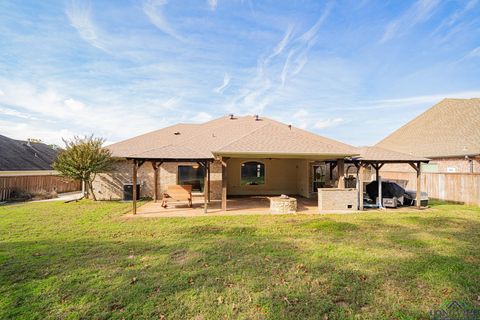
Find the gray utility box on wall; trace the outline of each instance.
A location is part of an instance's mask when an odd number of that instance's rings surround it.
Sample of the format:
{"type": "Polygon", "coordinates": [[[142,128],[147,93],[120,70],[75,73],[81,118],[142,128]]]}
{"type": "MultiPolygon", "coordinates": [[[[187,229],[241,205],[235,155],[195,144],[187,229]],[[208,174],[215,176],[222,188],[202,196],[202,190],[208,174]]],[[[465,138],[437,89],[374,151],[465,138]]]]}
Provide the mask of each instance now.
{"type": "MultiPolygon", "coordinates": [[[[133,199],[133,184],[129,183],[131,184],[124,184],[123,187],[123,200],[126,201],[132,201],[133,199]]],[[[137,184],[137,187],[136,200],[140,200],[140,184],[137,184]]]]}
{"type": "Polygon", "coordinates": [[[358,210],[358,194],[356,188],[318,188],[318,209],[320,212],[331,211],[339,211],[358,210]]]}

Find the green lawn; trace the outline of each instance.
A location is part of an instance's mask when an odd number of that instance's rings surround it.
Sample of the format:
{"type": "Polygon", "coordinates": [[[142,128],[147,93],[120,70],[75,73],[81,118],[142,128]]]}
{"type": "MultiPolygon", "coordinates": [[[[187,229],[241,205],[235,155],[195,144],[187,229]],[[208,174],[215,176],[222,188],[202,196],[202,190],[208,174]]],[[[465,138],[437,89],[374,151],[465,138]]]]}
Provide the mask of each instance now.
{"type": "Polygon", "coordinates": [[[459,300],[474,308],[480,308],[480,208],[436,203],[430,211],[397,212],[315,216],[256,216],[149,219],[124,219],[122,214],[131,208],[126,203],[83,201],[78,203],[32,203],[0,207],[0,319],[261,319],[330,319],[361,318],[406,319],[429,318],[428,312],[452,300],[459,300]]]}

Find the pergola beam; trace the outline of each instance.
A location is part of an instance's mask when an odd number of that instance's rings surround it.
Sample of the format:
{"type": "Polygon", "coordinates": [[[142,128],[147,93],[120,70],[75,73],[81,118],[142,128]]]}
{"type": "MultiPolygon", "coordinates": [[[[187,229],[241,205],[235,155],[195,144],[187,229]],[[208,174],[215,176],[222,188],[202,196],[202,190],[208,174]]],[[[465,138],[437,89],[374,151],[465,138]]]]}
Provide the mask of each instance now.
{"type": "Polygon", "coordinates": [[[344,159],[337,159],[337,168],[338,176],[337,178],[338,182],[337,187],[341,189],[344,189],[345,187],[345,176],[344,178],[345,172],[345,165],[344,159]]]}
{"type": "Polygon", "coordinates": [[[409,164],[416,172],[416,179],[417,177],[416,186],[416,206],[419,210],[421,207],[421,162],[413,163],[415,162],[410,162],[409,164]]]}
{"type": "Polygon", "coordinates": [[[375,163],[371,163],[372,167],[375,169],[376,173],[376,178],[378,190],[378,194],[377,199],[378,199],[378,203],[377,203],[379,208],[382,208],[383,206],[382,185],[381,177],[379,173],[380,169],[384,166],[385,163],[381,163],[377,162],[375,163]]]}
{"type": "Polygon", "coordinates": [[[134,216],[137,212],[137,175],[138,165],[137,160],[134,160],[133,163],[132,182],[132,189],[133,187],[132,194],[133,212],[134,216]]]}
{"type": "Polygon", "coordinates": [[[364,180],[363,182],[365,166],[363,164],[359,164],[357,174],[358,183],[357,181],[359,197],[359,210],[363,211],[364,209],[364,180]]]}
{"type": "Polygon", "coordinates": [[[221,207],[222,211],[227,211],[227,162],[228,158],[222,157],[220,159],[222,166],[222,188],[221,207]]]}
{"type": "Polygon", "coordinates": [[[208,211],[208,205],[210,189],[210,183],[209,166],[209,162],[205,161],[196,162],[203,167],[205,171],[204,180],[204,213],[206,214],[208,211]]]}
{"type": "Polygon", "coordinates": [[[159,184],[159,170],[163,162],[159,162],[151,160],[150,159],[154,173],[154,202],[157,202],[159,197],[158,198],[159,184]]]}

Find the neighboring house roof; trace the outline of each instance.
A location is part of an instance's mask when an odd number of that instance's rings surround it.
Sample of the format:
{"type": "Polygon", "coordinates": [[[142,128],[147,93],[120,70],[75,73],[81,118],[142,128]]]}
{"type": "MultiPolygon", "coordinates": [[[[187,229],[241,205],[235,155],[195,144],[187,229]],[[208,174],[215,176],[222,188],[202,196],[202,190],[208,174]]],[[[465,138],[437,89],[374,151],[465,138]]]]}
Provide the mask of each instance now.
{"type": "Polygon", "coordinates": [[[380,147],[372,146],[374,147],[363,147],[359,148],[360,152],[360,156],[354,158],[354,160],[359,160],[377,162],[393,162],[397,163],[402,162],[427,162],[430,160],[423,157],[411,155],[390,150],[385,149],[380,147]]]}
{"type": "Polygon", "coordinates": [[[47,145],[42,143],[38,143],[16,140],[0,135],[0,171],[17,171],[40,170],[52,170],[51,165],[58,153],[58,151],[47,145]]]}
{"type": "Polygon", "coordinates": [[[418,156],[423,156],[428,158],[451,157],[480,154],[480,98],[472,99],[445,99],[438,103],[379,142],[376,146],[418,156]]]}
{"type": "Polygon", "coordinates": [[[252,155],[295,156],[302,157],[323,155],[328,156],[350,156],[358,154],[358,150],[352,146],[330,139],[263,117],[258,120],[253,116],[233,117],[223,117],[201,124],[179,124],[142,135],[108,146],[114,157],[134,158],[169,159],[210,159],[217,155],[252,155]]]}

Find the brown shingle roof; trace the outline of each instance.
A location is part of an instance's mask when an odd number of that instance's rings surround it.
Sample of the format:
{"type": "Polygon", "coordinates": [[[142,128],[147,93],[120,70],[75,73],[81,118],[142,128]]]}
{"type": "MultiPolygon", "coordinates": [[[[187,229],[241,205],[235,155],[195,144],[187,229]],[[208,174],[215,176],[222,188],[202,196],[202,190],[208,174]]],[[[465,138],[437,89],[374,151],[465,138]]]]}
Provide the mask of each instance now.
{"type": "Polygon", "coordinates": [[[51,166],[58,154],[59,150],[57,150],[48,145],[41,143],[30,143],[26,141],[16,140],[0,135],[0,171],[17,171],[40,170],[52,170],[51,166]]]}
{"type": "Polygon", "coordinates": [[[440,102],[379,142],[376,146],[404,153],[431,158],[472,155],[476,155],[480,154],[480,98],[472,99],[445,99],[440,102]]]}
{"type": "Polygon", "coordinates": [[[142,135],[108,146],[114,157],[123,157],[179,159],[213,158],[213,154],[239,153],[309,155],[327,155],[350,156],[358,154],[358,150],[352,146],[307,132],[267,118],[262,118],[257,122],[253,116],[243,116],[233,120],[228,117],[224,117],[201,124],[179,124],[142,135]]]}
{"type": "Polygon", "coordinates": [[[300,129],[292,127],[270,120],[264,125],[244,136],[224,146],[218,150],[214,150],[215,153],[225,153],[229,154],[234,153],[271,154],[281,154],[312,155],[316,154],[335,155],[348,155],[357,154],[358,150],[351,146],[320,136],[316,135],[300,129]]]}
{"type": "Polygon", "coordinates": [[[371,161],[400,162],[427,162],[430,160],[423,157],[411,155],[381,148],[381,147],[372,146],[370,147],[364,147],[360,148],[360,156],[354,157],[356,160],[371,161]]]}

